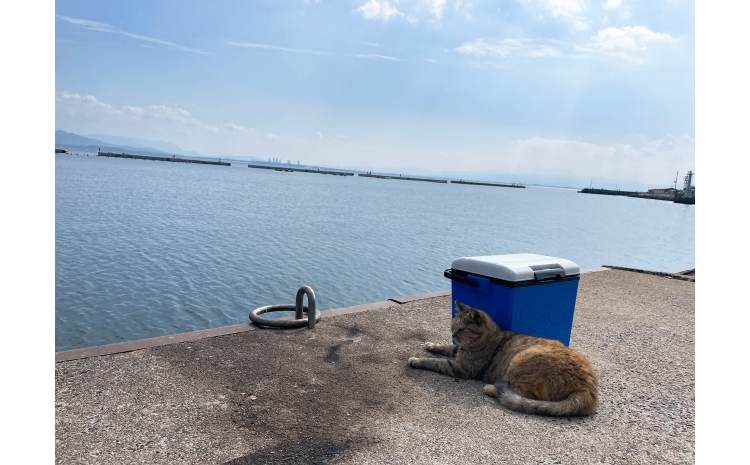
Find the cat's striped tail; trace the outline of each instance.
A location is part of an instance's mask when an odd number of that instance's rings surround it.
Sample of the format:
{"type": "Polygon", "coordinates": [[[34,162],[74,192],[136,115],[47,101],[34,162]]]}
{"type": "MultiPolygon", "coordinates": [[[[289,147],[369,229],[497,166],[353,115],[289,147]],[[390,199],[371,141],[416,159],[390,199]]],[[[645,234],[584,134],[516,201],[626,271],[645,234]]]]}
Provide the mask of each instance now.
{"type": "Polygon", "coordinates": [[[530,414],[553,416],[587,416],[594,412],[597,405],[597,400],[595,395],[588,391],[579,391],[572,393],[565,399],[561,401],[546,401],[529,399],[521,396],[512,391],[506,383],[498,383],[496,386],[497,397],[501,405],[512,410],[530,414]]]}

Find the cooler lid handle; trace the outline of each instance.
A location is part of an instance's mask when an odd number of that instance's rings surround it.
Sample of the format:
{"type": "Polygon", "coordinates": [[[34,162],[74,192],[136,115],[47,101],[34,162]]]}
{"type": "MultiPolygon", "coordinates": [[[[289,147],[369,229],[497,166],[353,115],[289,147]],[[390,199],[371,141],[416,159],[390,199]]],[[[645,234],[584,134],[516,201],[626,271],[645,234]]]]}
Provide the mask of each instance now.
{"type": "Polygon", "coordinates": [[[529,267],[534,271],[534,276],[536,280],[540,281],[545,279],[566,277],[566,273],[563,267],[559,265],[555,264],[553,265],[537,265],[529,267]]]}

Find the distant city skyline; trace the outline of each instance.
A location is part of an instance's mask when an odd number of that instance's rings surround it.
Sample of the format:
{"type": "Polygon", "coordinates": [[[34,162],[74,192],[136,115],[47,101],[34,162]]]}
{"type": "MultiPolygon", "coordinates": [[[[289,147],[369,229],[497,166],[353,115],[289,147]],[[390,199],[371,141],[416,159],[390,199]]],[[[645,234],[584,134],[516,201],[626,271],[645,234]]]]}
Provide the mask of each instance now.
{"type": "Polygon", "coordinates": [[[612,179],[668,187],[677,172],[695,171],[695,61],[694,2],[674,0],[647,2],[628,0],[585,1],[525,0],[496,2],[431,0],[399,1],[360,0],[339,2],[290,0],[271,2],[164,3],[159,1],[97,4],[56,1],[56,85],[55,104],[56,128],[82,135],[103,134],[162,141],[209,156],[302,159],[308,164],[427,172],[506,173],[507,179],[537,177],[612,179]]]}

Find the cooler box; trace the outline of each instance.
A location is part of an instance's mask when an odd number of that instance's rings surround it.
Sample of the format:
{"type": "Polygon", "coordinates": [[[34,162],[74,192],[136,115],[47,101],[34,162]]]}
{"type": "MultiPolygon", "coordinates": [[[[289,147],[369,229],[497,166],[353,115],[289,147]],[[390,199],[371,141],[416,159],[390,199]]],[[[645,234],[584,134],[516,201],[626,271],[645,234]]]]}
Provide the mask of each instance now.
{"type": "Polygon", "coordinates": [[[455,299],[488,313],[502,329],[539,337],[558,340],[568,347],[570,339],[580,271],[578,265],[569,260],[534,254],[511,254],[460,258],[453,261],[452,268],[444,271],[444,276],[452,280],[452,317],[456,315],[455,299]]]}

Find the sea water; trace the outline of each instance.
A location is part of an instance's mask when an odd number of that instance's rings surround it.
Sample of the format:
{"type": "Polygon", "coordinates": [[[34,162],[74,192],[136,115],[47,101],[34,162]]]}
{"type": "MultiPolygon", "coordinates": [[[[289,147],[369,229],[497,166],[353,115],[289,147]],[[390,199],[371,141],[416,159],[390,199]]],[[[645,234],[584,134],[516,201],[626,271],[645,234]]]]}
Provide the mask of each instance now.
{"type": "Polygon", "coordinates": [[[230,167],[59,154],[55,155],[55,294],[56,350],[65,350],[248,322],[248,312],[262,305],[293,303],[298,287],[309,284],[315,291],[319,310],[331,309],[451,288],[443,272],[456,257],[531,252],[571,259],[584,269],[605,264],[673,272],[695,268],[695,207],[663,201],[581,194],[572,189],[529,187],[524,189],[436,183],[250,169],[242,163],[230,167]]]}

